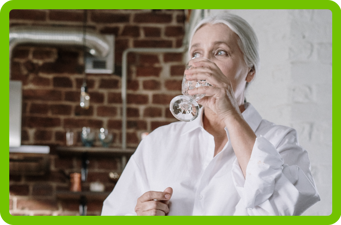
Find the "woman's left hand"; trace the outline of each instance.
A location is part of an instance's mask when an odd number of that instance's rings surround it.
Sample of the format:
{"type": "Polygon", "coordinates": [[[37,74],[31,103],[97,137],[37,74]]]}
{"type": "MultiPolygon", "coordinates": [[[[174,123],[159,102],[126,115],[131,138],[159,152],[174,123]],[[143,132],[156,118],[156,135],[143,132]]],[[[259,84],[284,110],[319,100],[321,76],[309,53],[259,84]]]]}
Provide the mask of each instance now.
{"type": "Polygon", "coordinates": [[[185,69],[186,80],[204,80],[213,86],[207,86],[201,87],[187,91],[190,95],[201,94],[205,94],[205,97],[199,100],[198,103],[210,108],[221,120],[223,120],[228,117],[236,114],[240,114],[239,108],[231,83],[228,79],[222,72],[218,66],[213,62],[206,59],[199,58],[197,59],[192,59],[190,62],[191,68],[186,70],[185,69]]]}

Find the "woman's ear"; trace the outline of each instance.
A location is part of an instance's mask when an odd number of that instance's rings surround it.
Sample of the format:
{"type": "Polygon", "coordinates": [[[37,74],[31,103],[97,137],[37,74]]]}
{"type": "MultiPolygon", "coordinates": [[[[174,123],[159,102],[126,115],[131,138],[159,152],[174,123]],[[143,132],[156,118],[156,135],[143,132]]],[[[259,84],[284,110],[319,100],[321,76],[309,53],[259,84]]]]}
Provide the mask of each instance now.
{"type": "Polygon", "coordinates": [[[248,83],[252,81],[254,77],[255,73],[255,69],[253,65],[252,67],[249,71],[245,80],[247,81],[245,82],[249,82],[248,83]]]}

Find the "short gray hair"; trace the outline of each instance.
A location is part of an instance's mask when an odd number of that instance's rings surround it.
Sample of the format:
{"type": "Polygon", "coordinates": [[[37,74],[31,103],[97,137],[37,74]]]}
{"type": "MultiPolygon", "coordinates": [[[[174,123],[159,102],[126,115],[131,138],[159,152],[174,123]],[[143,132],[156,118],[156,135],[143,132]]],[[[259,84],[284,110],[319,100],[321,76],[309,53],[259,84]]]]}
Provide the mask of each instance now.
{"type": "Polygon", "coordinates": [[[244,60],[247,66],[254,69],[257,74],[259,65],[258,39],[253,29],[246,20],[236,15],[229,13],[221,13],[219,14],[210,16],[200,21],[193,30],[190,37],[190,47],[191,45],[191,41],[196,31],[206,24],[217,24],[222,23],[229,27],[234,33],[238,35],[239,39],[238,40],[238,44],[244,56],[244,60]]]}

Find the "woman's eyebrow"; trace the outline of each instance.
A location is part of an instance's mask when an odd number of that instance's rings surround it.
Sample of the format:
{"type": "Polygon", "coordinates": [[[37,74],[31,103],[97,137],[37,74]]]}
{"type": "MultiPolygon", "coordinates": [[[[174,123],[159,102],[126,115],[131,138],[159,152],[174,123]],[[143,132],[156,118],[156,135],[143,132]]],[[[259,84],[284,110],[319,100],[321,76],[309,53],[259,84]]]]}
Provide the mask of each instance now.
{"type": "Polygon", "coordinates": [[[201,46],[200,45],[200,43],[196,43],[194,44],[189,48],[191,49],[195,47],[201,46]]]}
{"type": "Polygon", "coordinates": [[[231,48],[226,42],[222,41],[217,41],[212,44],[217,45],[222,45],[222,44],[227,46],[227,47],[231,49],[231,48]]]}
{"type": "MultiPolygon", "coordinates": [[[[214,43],[213,41],[213,46],[222,45],[224,45],[227,46],[231,51],[232,49],[226,42],[222,41],[215,41],[214,43]]],[[[201,44],[200,43],[196,43],[194,44],[189,48],[192,49],[198,47],[200,47],[201,44]]]]}

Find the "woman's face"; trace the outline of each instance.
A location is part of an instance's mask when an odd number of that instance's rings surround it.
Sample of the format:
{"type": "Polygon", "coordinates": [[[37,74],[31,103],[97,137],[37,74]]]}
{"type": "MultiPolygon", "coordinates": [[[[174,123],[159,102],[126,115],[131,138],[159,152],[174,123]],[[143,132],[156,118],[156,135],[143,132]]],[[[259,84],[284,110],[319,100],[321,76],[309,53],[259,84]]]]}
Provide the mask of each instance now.
{"type": "Polygon", "coordinates": [[[243,102],[246,79],[249,83],[253,77],[253,73],[249,73],[249,77],[248,75],[249,69],[243,59],[243,54],[239,48],[237,41],[239,37],[227,26],[224,24],[207,24],[200,28],[199,28],[193,36],[189,52],[191,58],[198,58],[202,57],[210,60],[218,66],[224,75],[228,78],[232,85],[236,98],[238,102],[243,102]]]}

